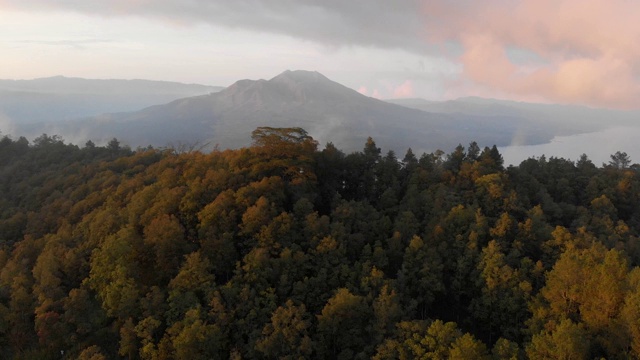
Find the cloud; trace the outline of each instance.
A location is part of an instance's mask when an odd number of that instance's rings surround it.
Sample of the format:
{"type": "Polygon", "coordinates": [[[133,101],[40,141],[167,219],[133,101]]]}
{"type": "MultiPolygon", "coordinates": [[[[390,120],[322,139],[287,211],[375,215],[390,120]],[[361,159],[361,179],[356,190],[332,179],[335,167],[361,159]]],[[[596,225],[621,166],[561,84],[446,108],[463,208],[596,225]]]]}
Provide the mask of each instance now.
{"type": "Polygon", "coordinates": [[[640,36],[640,7],[635,2],[620,0],[596,0],[587,2],[575,0],[524,0],[520,1],[491,0],[480,2],[455,2],[425,1],[423,9],[431,41],[455,41],[462,45],[462,52],[458,59],[463,66],[462,76],[466,87],[470,83],[481,91],[497,91],[517,97],[542,96],[550,101],[587,104],[608,107],[629,108],[636,107],[640,92],[640,44],[637,40],[640,36]],[[528,63],[526,57],[517,61],[509,57],[509,52],[514,50],[532,54],[528,63]]]}
{"type": "Polygon", "coordinates": [[[73,48],[78,49],[85,49],[87,46],[99,44],[111,43],[115,42],[113,40],[99,39],[85,39],[81,40],[57,40],[53,41],[49,40],[23,40],[15,41],[16,43],[27,44],[31,44],[53,46],[60,46],[73,48]]]}
{"type": "Polygon", "coordinates": [[[9,136],[14,134],[16,129],[15,122],[7,115],[4,112],[0,111],[0,137],[9,136]]]}
{"type": "Polygon", "coordinates": [[[412,84],[411,80],[407,80],[393,90],[393,98],[406,98],[413,97],[415,96],[413,86],[413,82],[412,84]]]}
{"type": "Polygon", "coordinates": [[[0,0],[0,7],[34,11],[57,10],[109,17],[133,16],[160,19],[171,23],[185,26],[202,23],[228,27],[270,32],[318,42],[328,46],[347,46],[356,45],[410,49],[414,51],[426,45],[417,35],[422,29],[419,0],[405,0],[401,4],[384,0],[316,1],[276,0],[192,0],[188,1],[178,0],[0,0]]]}
{"type": "Polygon", "coordinates": [[[180,26],[204,24],[285,35],[322,44],[328,48],[357,46],[401,50],[427,57],[439,56],[461,66],[459,79],[449,83],[448,94],[498,94],[517,99],[538,98],[553,102],[578,103],[608,107],[637,107],[640,91],[640,8],[636,1],[624,0],[457,0],[409,0],[398,2],[383,0],[318,1],[272,0],[42,0],[0,0],[0,7],[32,11],[70,11],[104,17],[132,17],[156,19],[180,26]]]}

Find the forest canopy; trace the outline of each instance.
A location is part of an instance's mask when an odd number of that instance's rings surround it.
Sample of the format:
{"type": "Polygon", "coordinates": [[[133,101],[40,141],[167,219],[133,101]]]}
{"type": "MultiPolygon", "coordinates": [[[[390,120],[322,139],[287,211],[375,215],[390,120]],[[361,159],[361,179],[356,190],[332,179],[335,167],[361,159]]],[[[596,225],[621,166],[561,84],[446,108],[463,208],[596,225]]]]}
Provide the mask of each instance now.
{"type": "Polygon", "coordinates": [[[452,358],[465,359],[638,358],[640,352],[640,168],[621,152],[612,155],[612,163],[596,166],[585,155],[575,162],[560,158],[532,158],[506,169],[496,147],[459,146],[451,153],[414,154],[409,148],[401,159],[392,150],[383,154],[370,137],[361,151],[345,154],[330,143],[322,148],[302,128],[261,128],[253,132],[253,147],[203,153],[150,148],[130,150],[114,139],[107,147],[67,145],[60,137],[44,135],[34,141],[0,138],[0,342],[3,357],[19,359],[146,359],[275,358],[374,359],[452,358]]]}

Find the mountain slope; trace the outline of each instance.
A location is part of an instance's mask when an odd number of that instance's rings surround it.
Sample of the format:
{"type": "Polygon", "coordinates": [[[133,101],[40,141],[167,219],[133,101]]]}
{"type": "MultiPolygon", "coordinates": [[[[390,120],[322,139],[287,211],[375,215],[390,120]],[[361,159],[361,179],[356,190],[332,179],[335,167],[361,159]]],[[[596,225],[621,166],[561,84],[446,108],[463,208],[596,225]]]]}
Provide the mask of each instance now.
{"type": "MultiPolygon", "coordinates": [[[[521,118],[513,116],[477,116],[470,114],[438,114],[412,109],[371,98],[330,80],[317,72],[303,71],[287,71],[269,80],[242,80],[217,93],[180,99],[164,105],[153,106],[136,112],[111,114],[47,127],[47,131],[63,135],[67,139],[90,139],[102,143],[113,137],[133,146],[205,143],[216,144],[221,148],[236,148],[249,145],[251,131],[260,126],[287,127],[295,126],[304,128],[321,143],[332,140],[339,148],[349,151],[361,149],[368,136],[372,136],[380,148],[404,152],[410,146],[416,151],[452,150],[458,143],[466,144],[475,140],[481,145],[508,145],[518,133],[525,133],[528,142],[544,142],[553,136],[544,129],[532,127],[521,118]]],[[[42,131],[39,127],[31,131],[42,131]]]]}

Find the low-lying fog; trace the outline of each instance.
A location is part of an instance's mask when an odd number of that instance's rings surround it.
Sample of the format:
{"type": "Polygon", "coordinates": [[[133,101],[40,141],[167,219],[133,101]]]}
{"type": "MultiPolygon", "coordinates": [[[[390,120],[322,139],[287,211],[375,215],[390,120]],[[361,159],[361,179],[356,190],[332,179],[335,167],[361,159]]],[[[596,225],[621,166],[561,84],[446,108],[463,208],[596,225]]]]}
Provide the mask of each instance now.
{"type": "Polygon", "coordinates": [[[549,143],[537,145],[511,146],[500,147],[499,150],[503,157],[506,165],[517,165],[528,158],[533,157],[537,158],[543,155],[547,157],[560,157],[576,161],[584,153],[597,167],[611,160],[610,155],[618,151],[626,152],[629,156],[632,163],[640,163],[640,127],[614,127],[602,131],[568,136],[556,136],[549,143]]]}

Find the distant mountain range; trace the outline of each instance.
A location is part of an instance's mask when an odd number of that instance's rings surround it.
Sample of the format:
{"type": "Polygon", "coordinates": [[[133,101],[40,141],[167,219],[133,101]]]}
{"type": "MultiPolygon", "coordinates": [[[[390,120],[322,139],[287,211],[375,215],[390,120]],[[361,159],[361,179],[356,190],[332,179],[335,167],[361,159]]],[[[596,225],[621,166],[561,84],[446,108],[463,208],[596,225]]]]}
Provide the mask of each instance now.
{"type": "MultiPolygon", "coordinates": [[[[136,93],[145,93],[150,102],[154,96],[176,95],[181,91],[201,92],[199,96],[191,96],[130,112],[114,108],[107,114],[60,122],[22,123],[16,125],[13,134],[36,136],[44,132],[62,135],[66,140],[81,144],[90,139],[97,143],[104,143],[114,137],[133,147],[150,145],[159,146],[200,143],[223,148],[237,148],[249,145],[251,131],[260,126],[285,127],[301,127],[322,144],[331,141],[339,148],[348,151],[361,150],[368,136],[373,137],[377,144],[385,150],[391,149],[402,154],[410,147],[416,152],[429,152],[439,149],[450,151],[457,145],[476,141],[482,146],[545,143],[555,136],[599,130],[614,123],[620,124],[632,122],[638,113],[591,109],[574,106],[531,104],[475,98],[464,98],[452,101],[434,102],[418,99],[383,101],[368,97],[331,80],[319,73],[307,71],[286,71],[270,80],[241,80],[220,91],[216,88],[170,83],[137,82],[130,83],[122,82],[102,83],[104,93],[92,92],[124,100],[136,93]],[[130,85],[128,92],[118,88],[130,85]]],[[[84,94],[81,79],[74,79],[75,86],[56,88],[68,90],[69,100],[84,94]]],[[[64,80],[67,78],[53,78],[46,81],[64,80]]]]}
{"type": "Polygon", "coordinates": [[[220,91],[224,87],[219,87],[159,81],[139,80],[97,80],[56,76],[31,80],[0,80],[0,120],[9,121],[19,124],[62,121],[106,113],[133,111],[150,106],[169,102],[176,99],[220,91]]]}

